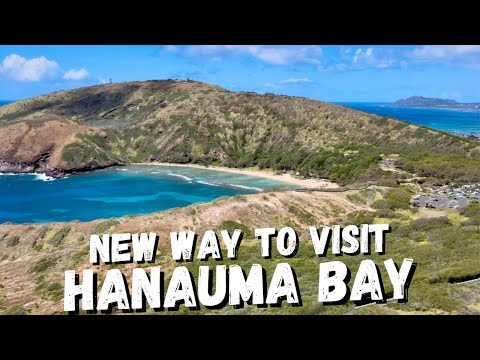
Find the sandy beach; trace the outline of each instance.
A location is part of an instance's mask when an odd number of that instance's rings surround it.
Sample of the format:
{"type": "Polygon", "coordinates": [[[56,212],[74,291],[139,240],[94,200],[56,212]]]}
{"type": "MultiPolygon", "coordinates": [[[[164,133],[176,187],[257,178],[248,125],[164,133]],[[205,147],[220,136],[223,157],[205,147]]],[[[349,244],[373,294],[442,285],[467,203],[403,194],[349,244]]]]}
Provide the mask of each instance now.
{"type": "Polygon", "coordinates": [[[270,170],[260,170],[252,168],[239,169],[237,168],[231,168],[219,166],[206,166],[195,164],[178,164],[155,162],[149,163],[134,163],[140,165],[160,165],[164,166],[187,167],[226,172],[242,174],[250,176],[266,178],[267,179],[284,182],[300,186],[307,189],[318,188],[338,188],[338,184],[325,179],[303,178],[288,174],[276,174],[270,170]]]}

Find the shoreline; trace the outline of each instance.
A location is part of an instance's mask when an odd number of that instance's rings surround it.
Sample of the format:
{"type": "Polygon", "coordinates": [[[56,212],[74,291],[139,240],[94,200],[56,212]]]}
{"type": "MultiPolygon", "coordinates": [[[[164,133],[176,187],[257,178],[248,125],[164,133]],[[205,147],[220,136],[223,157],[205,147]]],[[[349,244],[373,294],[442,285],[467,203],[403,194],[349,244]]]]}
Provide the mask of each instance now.
{"type": "Polygon", "coordinates": [[[221,166],[214,166],[210,165],[208,166],[196,164],[181,164],[158,162],[145,163],[131,163],[131,165],[151,165],[160,166],[183,167],[187,167],[208,170],[240,174],[288,183],[290,184],[297,185],[306,189],[316,189],[321,188],[325,189],[330,188],[338,188],[339,186],[334,182],[325,179],[303,178],[296,177],[290,174],[276,174],[270,170],[261,170],[253,168],[247,168],[243,169],[237,168],[232,168],[221,166]]]}

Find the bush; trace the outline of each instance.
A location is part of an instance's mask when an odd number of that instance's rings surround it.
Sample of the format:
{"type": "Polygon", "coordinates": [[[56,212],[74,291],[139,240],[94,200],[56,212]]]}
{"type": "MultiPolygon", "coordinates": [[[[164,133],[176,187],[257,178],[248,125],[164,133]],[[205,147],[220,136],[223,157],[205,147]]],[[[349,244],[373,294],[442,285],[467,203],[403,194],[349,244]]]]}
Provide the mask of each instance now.
{"type": "Polygon", "coordinates": [[[460,210],[460,214],[470,218],[475,217],[480,217],[480,204],[478,203],[471,203],[469,204],[460,210]]]}
{"type": "Polygon", "coordinates": [[[366,211],[357,211],[359,212],[354,212],[350,214],[349,214],[345,220],[340,223],[343,225],[356,225],[358,226],[362,224],[369,224],[373,223],[375,217],[375,213],[374,212],[366,211]]]}
{"type": "Polygon", "coordinates": [[[48,298],[56,302],[63,298],[64,292],[64,288],[61,284],[57,283],[51,283],[53,284],[48,285],[46,289],[47,295],[48,298]]]}
{"type": "Polygon", "coordinates": [[[50,228],[45,226],[41,228],[40,228],[38,232],[38,237],[39,239],[43,239],[47,233],[50,229],[50,228]]]}
{"type": "Polygon", "coordinates": [[[253,236],[253,230],[242,224],[234,221],[228,220],[222,223],[217,229],[219,231],[226,230],[230,233],[228,234],[233,234],[234,230],[237,229],[241,230],[244,236],[248,238],[253,236]]]}
{"type": "Polygon", "coordinates": [[[116,225],[120,223],[116,220],[110,219],[112,220],[106,220],[99,223],[95,225],[91,228],[90,234],[96,234],[100,236],[103,234],[108,233],[111,227],[115,226],[116,225]]]}
{"type": "Polygon", "coordinates": [[[58,259],[56,258],[44,258],[33,265],[29,270],[30,273],[39,273],[44,271],[56,265],[58,259]]]}
{"type": "Polygon", "coordinates": [[[378,217],[387,218],[395,218],[396,216],[394,211],[390,209],[381,209],[377,211],[376,214],[378,217]]]}
{"type": "Polygon", "coordinates": [[[8,308],[5,312],[6,315],[27,315],[31,312],[27,309],[26,309],[21,305],[15,305],[15,306],[8,308]]]}
{"type": "Polygon", "coordinates": [[[60,230],[50,239],[50,243],[55,247],[59,246],[64,240],[69,233],[71,229],[70,227],[65,227],[60,230]]]}
{"type": "Polygon", "coordinates": [[[415,220],[411,223],[411,230],[416,231],[427,231],[435,229],[439,227],[452,225],[451,224],[450,220],[445,216],[441,216],[443,217],[427,218],[422,218],[415,220]]]}
{"type": "Polygon", "coordinates": [[[384,199],[378,200],[373,203],[372,207],[376,209],[388,209],[392,210],[401,209],[408,209],[410,206],[410,200],[413,193],[409,190],[403,187],[399,187],[386,192],[384,199]]]}
{"type": "Polygon", "coordinates": [[[297,219],[304,223],[308,224],[312,227],[315,223],[315,217],[310,213],[304,211],[299,208],[292,205],[288,205],[288,211],[297,217],[297,219]]]}
{"type": "Polygon", "coordinates": [[[372,205],[372,207],[375,209],[390,210],[394,209],[394,204],[390,201],[386,199],[382,199],[375,201],[372,205]]]}
{"type": "Polygon", "coordinates": [[[19,245],[20,240],[19,236],[14,236],[8,240],[7,243],[7,247],[12,247],[17,245],[18,243],[19,245]]]}
{"type": "Polygon", "coordinates": [[[392,187],[398,187],[399,185],[397,181],[398,180],[392,179],[381,179],[383,180],[379,180],[378,183],[379,186],[392,187]]]}
{"type": "Polygon", "coordinates": [[[410,200],[412,196],[413,193],[409,190],[403,187],[399,187],[394,189],[390,191],[385,195],[385,199],[386,199],[392,203],[394,209],[406,209],[410,207],[410,200]]]}

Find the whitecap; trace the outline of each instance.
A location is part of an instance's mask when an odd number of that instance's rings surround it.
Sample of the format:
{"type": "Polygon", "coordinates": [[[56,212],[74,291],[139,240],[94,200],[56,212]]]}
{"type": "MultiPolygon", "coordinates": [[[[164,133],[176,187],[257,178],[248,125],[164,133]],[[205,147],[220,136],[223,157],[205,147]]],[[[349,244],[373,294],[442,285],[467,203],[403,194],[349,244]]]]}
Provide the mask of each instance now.
{"type": "Polygon", "coordinates": [[[55,180],[55,178],[47,175],[43,173],[34,173],[35,177],[35,180],[46,181],[51,181],[55,180]]]}
{"type": "Polygon", "coordinates": [[[211,183],[203,181],[198,180],[198,181],[195,182],[206,185],[213,186],[217,187],[221,185],[219,185],[214,183],[211,183]]]}
{"type": "Polygon", "coordinates": [[[193,179],[186,176],[180,174],[168,173],[167,175],[178,177],[190,182],[194,180],[193,179]]]}
{"type": "Polygon", "coordinates": [[[251,187],[242,185],[234,184],[224,184],[232,187],[233,187],[245,189],[250,190],[259,191],[263,191],[263,189],[255,187],[251,187]]]}

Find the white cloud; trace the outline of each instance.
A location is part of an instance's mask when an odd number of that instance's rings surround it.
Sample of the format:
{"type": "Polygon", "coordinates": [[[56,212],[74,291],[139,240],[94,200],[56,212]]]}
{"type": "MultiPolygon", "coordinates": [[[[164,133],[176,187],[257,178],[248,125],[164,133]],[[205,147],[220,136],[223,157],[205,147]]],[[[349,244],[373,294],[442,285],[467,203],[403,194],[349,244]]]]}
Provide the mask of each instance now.
{"type": "Polygon", "coordinates": [[[89,75],[88,71],[83,68],[82,68],[78,70],[73,69],[69,70],[63,75],[63,79],[68,80],[81,80],[85,78],[89,75]]]}
{"type": "Polygon", "coordinates": [[[369,47],[367,48],[357,48],[356,50],[349,48],[341,48],[339,52],[339,56],[332,62],[327,66],[320,66],[318,71],[341,71],[373,69],[404,68],[408,66],[407,62],[397,56],[394,48],[375,48],[369,47]]]}
{"type": "Polygon", "coordinates": [[[356,64],[363,61],[363,62],[367,62],[372,61],[370,60],[374,58],[373,55],[373,48],[368,48],[365,50],[358,48],[355,53],[352,60],[353,64],[356,64]]]}
{"type": "Polygon", "coordinates": [[[313,81],[308,78],[288,78],[290,79],[281,80],[280,83],[294,83],[292,84],[299,83],[309,83],[313,81]]]}
{"type": "MultiPolygon", "coordinates": [[[[0,65],[0,75],[7,77],[20,82],[37,82],[48,79],[59,79],[62,72],[60,65],[56,61],[48,59],[44,56],[28,59],[16,54],[10,54],[4,58],[2,63],[0,65]]],[[[86,78],[89,74],[87,70],[83,68],[79,69],[71,69],[63,73],[62,79],[66,80],[80,80],[86,78]]]]}
{"type": "Polygon", "coordinates": [[[318,46],[306,46],[290,45],[280,46],[258,45],[193,45],[188,47],[180,54],[189,57],[206,57],[212,60],[217,60],[224,56],[239,55],[241,54],[250,56],[269,64],[276,65],[309,64],[317,65],[320,64],[320,58],[322,54],[322,49],[318,46]]]}
{"type": "Polygon", "coordinates": [[[291,78],[279,81],[274,83],[270,82],[264,83],[264,87],[272,89],[281,89],[285,88],[290,85],[305,84],[309,84],[314,82],[310,79],[306,77],[303,78],[291,78]]]}
{"type": "Polygon", "coordinates": [[[480,45],[426,45],[415,49],[408,54],[412,58],[420,60],[447,60],[469,55],[480,53],[480,45]]]}
{"type": "Polygon", "coordinates": [[[16,54],[12,54],[5,57],[2,64],[0,66],[0,74],[22,82],[37,82],[49,77],[53,77],[59,73],[60,68],[57,62],[50,60],[43,56],[31,59],[27,59],[16,54]]]}

